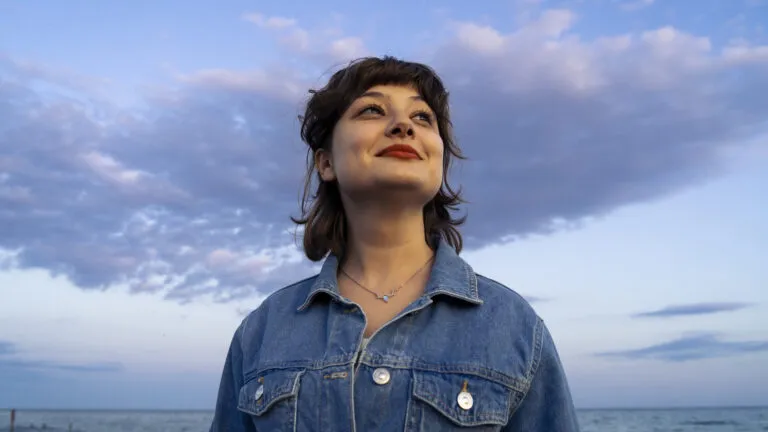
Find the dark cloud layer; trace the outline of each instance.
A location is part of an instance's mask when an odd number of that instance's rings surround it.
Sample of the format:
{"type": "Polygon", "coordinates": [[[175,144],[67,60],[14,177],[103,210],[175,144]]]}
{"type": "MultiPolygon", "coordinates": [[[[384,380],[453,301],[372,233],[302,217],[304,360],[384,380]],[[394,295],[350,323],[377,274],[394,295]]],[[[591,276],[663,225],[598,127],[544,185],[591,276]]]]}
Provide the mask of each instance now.
{"type": "MultiPolygon", "coordinates": [[[[0,259],[0,267],[42,268],[66,276],[82,288],[103,288],[126,283],[133,291],[158,292],[182,302],[207,294],[223,300],[270,292],[287,282],[310,274],[314,268],[297,257],[289,216],[295,215],[305,156],[296,118],[307,88],[316,84],[300,77],[298,69],[274,68],[252,73],[219,70],[201,71],[180,77],[179,87],[146,94],[142,110],[121,110],[100,97],[104,84],[0,58],[0,248],[14,252],[13,258],[0,259]]],[[[459,167],[454,180],[462,184],[470,202],[465,235],[470,249],[553,228],[556,221],[574,222],[640,201],[654,199],[720,173],[723,153],[760,133],[768,113],[768,77],[768,58],[747,46],[713,50],[707,41],[668,28],[637,35],[585,42],[568,34],[572,16],[552,11],[508,36],[471,24],[457,25],[454,37],[422,57],[443,75],[451,91],[457,135],[470,160],[459,167]]]]}
{"type": "Polygon", "coordinates": [[[117,362],[81,363],[70,363],[23,359],[18,358],[19,353],[14,343],[6,341],[0,341],[0,378],[4,375],[14,376],[19,374],[33,376],[39,372],[51,372],[55,371],[66,372],[81,372],[85,373],[96,372],[119,372],[125,368],[121,363],[117,362]]]}
{"type": "Polygon", "coordinates": [[[680,305],[672,305],[661,309],[644,312],[633,315],[636,318],[669,318],[682,316],[703,315],[735,311],[747,308],[754,305],[749,303],[725,302],[720,302],[716,303],[699,303],[680,305]]]}
{"type": "Polygon", "coordinates": [[[726,341],[713,334],[702,334],[698,335],[685,336],[673,341],[658,344],[638,349],[599,353],[598,356],[631,359],[650,359],[671,362],[681,362],[704,359],[728,357],[752,353],[768,351],[768,341],[726,341]]]}

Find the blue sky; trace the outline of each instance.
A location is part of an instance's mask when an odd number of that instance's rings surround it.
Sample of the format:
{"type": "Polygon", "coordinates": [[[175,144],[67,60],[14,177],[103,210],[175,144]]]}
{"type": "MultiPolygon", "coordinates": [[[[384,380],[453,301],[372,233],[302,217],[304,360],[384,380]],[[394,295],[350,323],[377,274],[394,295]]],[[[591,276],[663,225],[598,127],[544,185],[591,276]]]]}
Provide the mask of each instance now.
{"type": "Polygon", "coordinates": [[[451,93],[457,137],[469,158],[454,173],[469,198],[465,257],[478,272],[499,280],[528,298],[553,331],[579,407],[619,407],[768,404],[768,199],[768,98],[768,1],[603,0],[585,1],[510,0],[470,3],[328,1],[317,7],[297,3],[209,2],[0,2],[0,402],[0,406],[43,408],[211,408],[228,342],[243,315],[279,286],[316,270],[296,252],[288,217],[296,214],[304,153],[296,119],[309,88],[319,86],[336,67],[357,56],[390,54],[431,64],[444,77],[451,93]]]}

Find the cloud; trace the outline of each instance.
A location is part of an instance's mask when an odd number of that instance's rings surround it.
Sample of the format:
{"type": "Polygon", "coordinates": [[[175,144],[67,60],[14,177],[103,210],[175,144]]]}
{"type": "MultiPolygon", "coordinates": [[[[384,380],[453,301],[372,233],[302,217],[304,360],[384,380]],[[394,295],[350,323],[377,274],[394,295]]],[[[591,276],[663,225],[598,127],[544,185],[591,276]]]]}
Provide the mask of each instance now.
{"type": "Polygon", "coordinates": [[[75,372],[119,372],[124,370],[123,364],[117,362],[88,363],[86,364],[69,364],[52,362],[40,361],[4,360],[0,358],[0,367],[19,368],[24,369],[75,372]]]}
{"type": "Polygon", "coordinates": [[[455,39],[435,53],[436,66],[451,84],[459,139],[472,161],[462,167],[469,200],[470,238],[484,244],[500,234],[511,235],[545,229],[555,220],[575,221],[586,215],[599,215],[628,203],[654,199],[717,174],[722,167],[721,153],[748,136],[764,128],[765,122],[754,113],[768,111],[768,102],[750,95],[751,90],[768,87],[765,71],[768,62],[755,60],[761,56],[756,46],[747,48],[752,63],[737,64],[727,49],[714,53],[708,38],[687,34],[671,27],[583,42],[567,31],[574,20],[564,11],[548,11],[539,20],[507,35],[486,27],[481,33],[473,23],[461,25],[455,39]],[[740,72],[748,80],[735,84],[728,76],[740,72]]]}
{"type": "Polygon", "coordinates": [[[655,0],[618,0],[620,4],[620,8],[626,11],[634,11],[646,8],[652,6],[655,2],[655,0]]]}
{"type": "Polygon", "coordinates": [[[299,52],[304,52],[309,49],[311,40],[309,32],[305,29],[299,26],[297,20],[289,18],[276,16],[269,17],[259,13],[247,13],[242,17],[247,21],[257,25],[258,27],[275,33],[279,35],[279,43],[283,46],[299,52]]]}
{"type": "Polygon", "coordinates": [[[270,29],[283,29],[296,27],[297,23],[295,19],[274,16],[272,17],[267,17],[259,13],[250,13],[244,15],[244,19],[258,25],[260,27],[270,29]]]}
{"type": "MultiPolygon", "coordinates": [[[[142,108],[116,108],[107,101],[85,95],[80,80],[55,80],[55,87],[32,84],[29,70],[12,61],[0,61],[0,249],[5,249],[4,267],[42,268],[66,277],[82,288],[104,289],[124,284],[136,292],[157,292],[182,303],[206,295],[221,301],[267,293],[317,270],[298,255],[289,216],[296,215],[306,150],[299,140],[297,118],[308,88],[320,86],[319,74],[340,57],[366,52],[362,40],[336,33],[324,39],[312,32],[311,47],[282,46],[298,56],[289,64],[273,64],[249,71],[213,69],[177,74],[175,86],[144,93],[142,108]]],[[[470,204],[464,233],[468,250],[533,234],[550,232],[562,225],[605,214],[623,206],[658,198],[723,173],[723,152],[737,149],[764,130],[768,100],[757,95],[768,93],[768,48],[743,42],[716,50],[708,38],[669,27],[584,41],[572,30],[579,17],[567,10],[548,10],[509,33],[470,22],[453,23],[451,37],[414,59],[434,65],[450,87],[458,140],[471,160],[459,165],[453,180],[463,186],[470,204]]],[[[249,19],[272,33],[303,29],[296,20],[252,15],[249,19]]],[[[35,83],[47,78],[36,73],[35,83]]]]}
{"type": "Polygon", "coordinates": [[[768,351],[768,341],[724,341],[714,334],[702,334],[698,335],[685,336],[673,341],[658,344],[639,349],[599,353],[598,356],[631,359],[649,359],[670,362],[679,362],[715,358],[728,357],[752,353],[768,351]]]}
{"type": "Polygon", "coordinates": [[[328,62],[344,62],[370,54],[362,38],[351,36],[342,36],[343,32],[337,28],[326,28],[322,30],[309,30],[299,25],[297,20],[290,18],[275,16],[266,16],[261,13],[255,12],[242,15],[244,20],[256,24],[259,28],[269,31],[273,34],[278,36],[278,43],[293,52],[303,54],[307,60],[311,59],[321,67],[329,67],[328,62]]]}
{"type": "Polygon", "coordinates": [[[725,302],[717,302],[715,303],[698,303],[679,305],[672,305],[661,309],[634,314],[633,317],[638,318],[667,318],[680,316],[701,315],[718,313],[723,312],[737,311],[754,305],[749,303],[725,302]]]}
{"type": "Polygon", "coordinates": [[[107,79],[87,75],[69,70],[54,67],[25,59],[12,57],[0,51],[0,71],[12,75],[13,79],[30,87],[40,84],[56,85],[70,90],[82,96],[93,96],[108,89],[111,81],[107,79]]]}
{"type": "Polygon", "coordinates": [[[34,360],[18,358],[19,353],[14,343],[0,340],[0,372],[7,374],[11,371],[21,372],[28,374],[32,372],[58,371],[67,372],[82,372],[86,373],[97,372],[119,372],[124,370],[124,366],[118,362],[74,363],[56,362],[40,360],[34,360]]]}

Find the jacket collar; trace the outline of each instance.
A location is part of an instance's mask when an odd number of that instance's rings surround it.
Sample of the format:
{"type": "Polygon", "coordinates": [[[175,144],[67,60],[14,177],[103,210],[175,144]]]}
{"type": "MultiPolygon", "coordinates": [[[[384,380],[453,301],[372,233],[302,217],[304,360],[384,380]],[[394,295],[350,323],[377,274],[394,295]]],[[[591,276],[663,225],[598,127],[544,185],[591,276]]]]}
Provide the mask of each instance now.
{"type": "MultiPolygon", "coordinates": [[[[438,295],[445,295],[474,304],[480,304],[484,303],[478,296],[476,275],[470,266],[456,253],[454,248],[440,238],[436,252],[434,261],[427,284],[425,295],[431,297],[438,295]]],[[[337,276],[339,259],[331,253],[325,260],[319,273],[316,277],[298,310],[306,309],[319,294],[324,293],[338,300],[343,301],[338,289],[337,276]]]]}

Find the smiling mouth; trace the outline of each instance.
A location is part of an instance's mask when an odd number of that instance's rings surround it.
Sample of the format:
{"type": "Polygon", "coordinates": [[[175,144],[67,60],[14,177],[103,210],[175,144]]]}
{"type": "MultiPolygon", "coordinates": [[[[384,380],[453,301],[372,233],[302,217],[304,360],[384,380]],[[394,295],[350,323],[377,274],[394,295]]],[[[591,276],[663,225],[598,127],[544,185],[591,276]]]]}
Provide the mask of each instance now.
{"type": "Polygon", "coordinates": [[[391,157],[401,159],[421,159],[420,155],[415,150],[413,147],[403,144],[396,144],[386,148],[379,152],[376,156],[379,157],[391,157]]]}

